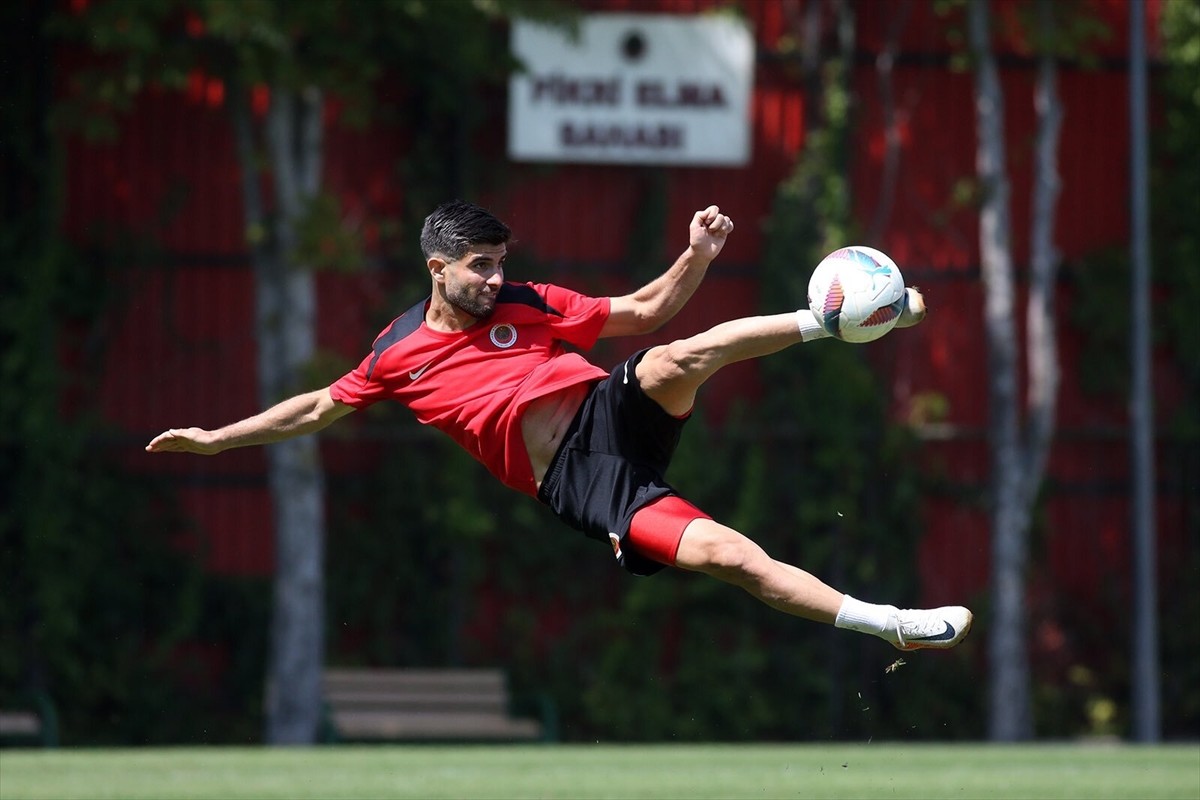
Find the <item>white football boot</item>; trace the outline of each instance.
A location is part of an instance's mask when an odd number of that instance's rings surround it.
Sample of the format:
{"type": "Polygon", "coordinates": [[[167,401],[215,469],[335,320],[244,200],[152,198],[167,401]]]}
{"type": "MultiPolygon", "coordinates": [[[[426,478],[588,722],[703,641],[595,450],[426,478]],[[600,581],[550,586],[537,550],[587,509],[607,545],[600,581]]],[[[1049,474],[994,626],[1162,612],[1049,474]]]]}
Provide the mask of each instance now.
{"type": "Polygon", "coordinates": [[[923,295],[917,288],[907,287],[903,309],[895,326],[900,329],[914,326],[925,318],[927,311],[923,295]]]}
{"type": "Polygon", "coordinates": [[[968,634],[973,621],[973,614],[962,606],[949,606],[932,609],[897,609],[889,621],[888,629],[882,634],[899,650],[934,649],[947,649],[955,646],[968,634]]]}

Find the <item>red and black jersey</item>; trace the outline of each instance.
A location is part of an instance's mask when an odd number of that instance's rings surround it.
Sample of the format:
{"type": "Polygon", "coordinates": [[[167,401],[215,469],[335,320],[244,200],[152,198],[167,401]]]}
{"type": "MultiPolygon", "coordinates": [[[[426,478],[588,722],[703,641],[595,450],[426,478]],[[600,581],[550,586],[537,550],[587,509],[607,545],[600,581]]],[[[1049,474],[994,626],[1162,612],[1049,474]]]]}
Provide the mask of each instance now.
{"type": "Polygon", "coordinates": [[[382,399],[398,400],[412,410],[421,423],[431,425],[448,434],[508,486],[535,497],[537,490],[520,428],[521,414],[531,401],[573,385],[595,381],[608,375],[576,353],[565,350],[564,342],[586,350],[593,346],[610,312],[609,298],[593,298],[554,285],[506,283],[500,290],[493,315],[463,331],[446,333],[433,330],[424,323],[428,298],[398,317],[376,339],[372,350],[357,368],[330,385],[331,397],[360,410],[382,399]]]}

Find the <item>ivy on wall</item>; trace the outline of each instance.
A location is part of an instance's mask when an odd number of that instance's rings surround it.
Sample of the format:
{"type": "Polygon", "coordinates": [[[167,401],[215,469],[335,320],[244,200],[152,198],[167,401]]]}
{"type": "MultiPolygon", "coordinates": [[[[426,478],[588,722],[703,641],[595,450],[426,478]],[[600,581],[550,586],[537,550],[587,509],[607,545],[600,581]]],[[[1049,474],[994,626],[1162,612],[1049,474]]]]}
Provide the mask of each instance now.
{"type": "Polygon", "coordinates": [[[55,196],[48,176],[56,175],[58,152],[40,140],[19,179],[30,201],[6,226],[0,245],[0,258],[22,269],[5,270],[0,298],[0,327],[5,345],[0,377],[10,389],[0,396],[0,482],[4,495],[0,507],[0,635],[0,707],[27,706],[57,718],[63,743],[112,743],[169,741],[187,738],[185,720],[169,712],[188,678],[188,668],[178,669],[179,647],[198,632],[205,595],[198,561],[188,552],[196,543],[177,539],[186,529],[165,486],[131,474],[99,440],[115,437],[81,402],[95,381],[86,364],[101,361],[94,350],[75,360],[86,343],[103,342],[96,332],[106,308],[100,288],[105,276],[58,237],[43,235],[54,216],[55,196]]]}
{"type": "MultiPolygon", "coordinates": [[[[567,740],[704,740],[973,737],[982,733],[975,643],[886,672],[897,654],[882,643],[787,617],[710,578],[669,571],[647,580],[629,577],[616,567],[607,548],[566,528],[535,502],[515,496],[444,439],[418,428],[402,409],[386,409],[365,423],[389,431],[375,468],[361,475],[331,477],[327,615],[331,663],[389,665],[501,664],[510,670],[522,714],[554,707],[567,740]]],[[[63,331],[93,331],[111,277],[50,234],[59,171],[46,143],[7,140],[6,161],[31,166],[20,183],[36,201],[4,227],[0,258],[23,269],[4,271],[0,303],[4,385],[19,389],[0,393],[0,638],[0,706],[40,693],[53,698],[67,743],[245,742],[259,739],[269,591],[266,581],[222,579],[200,573],[196,547],[169,488],[134,473],[97,443],[118,435],[88,414],[63,414],[62,397],[78,395],[77,376],[61,369],[63,331]]],[[[690,422],[670,478],[706,510],[761,542],[771,552],[864,599],[903,603],[916,599],[914,512],[922,486],[906,459],[914,446],[908,432],[887,422],[884,389],[859,348],[823,341],[762,360],[764,396],[717,424],[700,414],[690,422]]],[[[855,235],[847,213],[844,148],[853,110],[830,57],[823,125],[777,193],[763,268],[764,310],[775,311],[784,295],[802,304],[808,264],[855,235]]],[[[418,141],[420,157],[408,162],[410,216],[397,228],[407,264],[419,215],[450,193],[486,187],[495,176],[471,156],[470,140],[433,131],[418,141]]],[[[1197,197],[1194,169],[1162,170],[1155,207],[1157,264],[1194,264],[1198,246],[1185,199],[1197,197]]],[[[1165,677],[1164,725],[1169,733],[1194,733],[1200,709],[1194,625],[1164,629],[1164,661],[1183,669],[1165,677]]],[[[1161,328],[1196,397],[1194,329],[1186,314],[1197,305],[1195,270],[1158,268],[1165,287],[1161,328]]],[[[1196,409],[1188,404],[1168,424],[1181,487],[1196,485],[1196,409]]],[[[1198,136],[1193,113],[1161,148],[1159,156],[1186,166],[1198,136]]],[[[1176,32],[1179,53],[1196,52],[1195,4],[1166,4],[1176,32]]],[[[1120,301],[1087,302],[1087,291],[1120,291],[1122,272],[1078,286],[1082,306],[1112,317],[1120,301]]],[[[665,171],[648,174],[642,220],[660,215],[665,171]]],[[[1169,106],[1194,111],[1184,60],[1179,60],[1169,106]]],[[[661,251],[647,223],[630,243],[631,254],[661,251]]],[[[1067,697],[1059,733],[1074,735],[1067,697]]],[[[635,274],[650,277],[651,258],[635,274]]],[[[38,122],[9,127],[34,132],[38,122]]]]}
{"type": "MultiPolygon", "coordinates": [[[[1156,361],[1155,371],[1177,376],[1180,401],[1169,408],[1156,399],[1159,494],[1165,507],[1176,509],[1185,535],[1182,541],[1160,543],[1159,595],[1163,619],[1195,619],[1200,612],[1200,595],[1194,589],[1200,577],[1200,553],[1196,533],[1200,531],[1200,381],[1200,329],[1195,322],[1195,310],[1200,304],[1200,233],[1194,221],[1200,182],[1195,154],[1200,148],[1200,100],[1195,77],[1200,67],[1200,7],[1193,3],[1164,3],[1161,10],[1162,62],[1151,83],[1163,100],[1161,123],[1153,129],[1151,145],[1151,264],[1153,284],[1151,334],[1163,361],[1156,361]]],[[[1072,320],[1082,339],[1081,382],[1087,392],[1112,398],[1126,398],[1130,381],[1130,252],[1116,249],[1096,252],[1069,265],[1072,320]]],[[[1162,677],[1162,722],[1164,737],[1195,737],[1200,730],[1200,666],[1193,655],[1200,649],[1200,626],[1165,624],[1160,626],[1162,677]]],[[[1123,651],[1113,654],[1113,669],[1081,671],[1066,689],[1093,716],[1106,717],[1113,732],[1123,732],[1128,715],[1128,656],[1123,651]]],[[[1113,591],[1109,599],[1111,617],[1124,632],[1133,624],[1124,592],[1113,591]]],[[[1096,651],[1111,652],[1111,632],[1082,619],[1080,629],[1091,633],[1086,645],[1096,651]]]]}
{"type": "MultiPolygon", "coordinates": [[[[956,706],[923,703],[917,686],[938,684],[970,707],[973,695],[969,653],[888,673],[895,654],[885,644],[788,617],[715,580],[670,570],[648,579],[631,578],[616,567],[607,549],[569,529],[532,501],[516,498],[440,437],[424,438],[400,411],[386,416],[404,441],[336,504],[330,578],[332,659],[365,664],[503,663],[509,670],[525,710],[548,698],[556,710],[560,735],[567,740],[735,740],[903,735],[937,737],[978,735],[978,715],[960,714],[956,706]]],[[[886,420],[883,388],[857,348],[824,341],[763,359],[765,395],[715,426],[700,409],[688,425],[669,478],[703,509],[759,541],[772,553],[866,599],[902,603],[916,600],[914,514],[919,486],[906,460],[914,441],[886,420]]],[[[808,148],[778,191],[762,278],[771,312],[782,295],[803,304],[808,270],[797,266],[797,257],[810,264],[851,235],[844,157],[851,109],[840,60],[828,59],[825,125],[810,132],[808,148]]],[[[661,253],[661,189],[670,171],[647,173],[646,207],[630,212],[658,222],[632,227],[633,281],[652,277],[651,256],[661,253]]]]}

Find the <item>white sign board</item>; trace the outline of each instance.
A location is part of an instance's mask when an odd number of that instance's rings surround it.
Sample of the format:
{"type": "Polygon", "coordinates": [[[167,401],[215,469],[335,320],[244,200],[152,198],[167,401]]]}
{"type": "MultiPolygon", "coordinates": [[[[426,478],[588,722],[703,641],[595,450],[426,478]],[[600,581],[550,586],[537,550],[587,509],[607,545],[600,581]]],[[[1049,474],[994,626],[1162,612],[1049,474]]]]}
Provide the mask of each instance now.
{"type": "Polygon", "coordinates": [[[508,151],[512,159],[530,161],[738,166],[750,160],[750,106],[754,66],[754,39],[743,21],[729,15],[690,16],[631,14],[597,14],[583,17],[577,41],[560,29],[527,21],[515,21],[512,30],[512,51],[527,69],[510,79],[508,151]]]}

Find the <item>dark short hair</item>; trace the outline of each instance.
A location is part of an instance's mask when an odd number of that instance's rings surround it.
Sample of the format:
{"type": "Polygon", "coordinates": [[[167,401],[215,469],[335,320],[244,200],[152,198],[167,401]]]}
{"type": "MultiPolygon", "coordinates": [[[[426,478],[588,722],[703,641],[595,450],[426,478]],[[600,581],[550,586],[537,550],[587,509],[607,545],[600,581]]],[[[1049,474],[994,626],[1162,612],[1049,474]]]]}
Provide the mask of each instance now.
{"type": "Polygon", "coordinates": [[[425,220],[420,238],[421,247],[426,260],[437,254],[452,261],[463,257],[472,245],[483,244],[495,245],[506,244],[510,239],[511,231],[506,225],[488,211],[474,204],[459,200],[454,200],[438,206],[425,220]]]}

